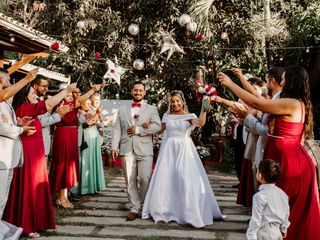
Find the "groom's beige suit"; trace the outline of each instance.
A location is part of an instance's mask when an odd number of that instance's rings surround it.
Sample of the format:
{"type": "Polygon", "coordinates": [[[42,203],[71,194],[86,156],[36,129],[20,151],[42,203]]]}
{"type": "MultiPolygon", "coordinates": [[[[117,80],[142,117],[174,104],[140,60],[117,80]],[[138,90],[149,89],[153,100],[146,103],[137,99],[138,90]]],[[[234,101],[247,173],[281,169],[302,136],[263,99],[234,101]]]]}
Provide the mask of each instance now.
{"type": "Polygon", "coordinates": [[[112,144],[112,149],[119,149],[119,152],[124,170],[125,177],[127,188],[128,198],[131,205],[131,212],[138,213],[143,203],[147,190],[152,171],[153,155],[153,142],[152,135],[158,132],[161,128],[161,121],[157,109],[153,106],[143,102],[139,110],[132,110],[131,104],[129,104],[120,106],[115,123],[112,144]],[[132,136],[127,135],[127,131],[132,125],[136,125],[136,134],[132,136]],[[148,129],[143,129],[142,124],[146,122],[150,124],[148,129]],[[133,111],[138,113],[133,115],[133,111]]]}

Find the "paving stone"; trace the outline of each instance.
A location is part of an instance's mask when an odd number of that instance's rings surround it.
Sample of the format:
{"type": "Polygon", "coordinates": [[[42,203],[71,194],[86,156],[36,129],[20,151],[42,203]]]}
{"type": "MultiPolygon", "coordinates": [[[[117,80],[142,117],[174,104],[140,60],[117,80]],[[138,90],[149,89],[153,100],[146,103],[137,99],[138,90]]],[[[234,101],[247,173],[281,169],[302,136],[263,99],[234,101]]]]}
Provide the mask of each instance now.
{"type": "Polygon", "coordinates": [[[100,239],[109,240],[124,240],[126,239],[118,238],[99,238],[83,237],[78,236],[74,237],[60,236],[52,236],[48,237],[41,237],[36,239],[39,240],[58,240],[56,239],[63,240],[102,240],[100,239]]]}
{"type": "MultiPolygon", "coordinates": [[[[98,225],[112,226],[113,225],[138,226],[142,226],[150,228],[155,228],[159,227],[151,219],[145,220],[139,218],[134,221],[129,221],[131,222],[126,221],[126,218],[112,217],[67,217],[62,220],[62,222],[67,223],[80,223],[84,223],[98,225]]],[[[225,221],[219,221],[215,222],[211,225],[206,226],[204,229],[223,230],[228,230],[243,231],[247,229],[247,223],[232,222],[227,220],[225,221]]],[[[170,222],[170,224],[164,224],[168,227],[182,227],[174,222],[170,222]]]]}
{"type": "Polygon", "coordinates": [[[117,192],[105,191],[107,192],[102,192],[101,195],[105,196],[120,197],[127,197],[127,193],[125,192],[117,192]]]}
{"type": "Polygon", "coordinates": [[[112,210],[100,210],[96,209],[98,210],[75,210],[74,213],[77,214],[84,214],[92,216],[96,216],[113,217],[126,217],[128,215],[128,211],[112,210]]]}
{"type": "Polygon", "coordinates": [[[219,201],[229,201],[236,202],[236,199],[238,199],[234,196],[217,196],[219,195],[215,196],[218,202],[219,201]]]}
{"type": "Polygon", "coordinates": [[[126,192],[126,189],[119,188],[109,187],[111,188],[107,187],[106,190],[106,192],[126,192]]]}
{"type": "Polygon", "coordinates": [[[59,234],[63,233],[64,234],[68,234],[72,233],[77,234],[83,234],[88,235],[92,234],[95,228],[95,226],[81,226],[67,225],[63,226],[57,225],[56,228],[56,232],[59,234]]]}
{"type": "Polygon", "coordinates": [[[87,208],[91,208],[100,209],[100,208],[107,209],[118,210],[123,207],[123,205],[118,203],[114,203],[100,202],[83,202],[85,203],[81,203],[81,205],[87,207],[87,208]]]}
{"type": "Polygon", "coordinates": [[[111,183],[113,182],[109,183],[108,182],[107,187],[113,187],[125,189],[126,187],[126,185],[121,183],[111,183]]]}
{"type": "Polygon", "coordinates": [[[126,203],[128,202],[128,198],[126,197],[107,197],[101,196],[99,197],[94,197],[90,198],[90,201],[107,202],[114,203],[126,203]]]}
{"type": "Polygon", "coordinates": [[[216,236],[215,232],[210,232],[198,230],[192,229],[194,230],[187,230],[183,228],[181,230],[169,229],[171,230],[152,229],[152,231],[148,230],[138,229],[140,228],[118,227],[105,227],[97,234],[106,236],[115,235],[124,237],[124,236],[128,237],[132,236],[149,237],[174,237],[178,239],[181,238],[207,239],[217,239],[216,236]]]}

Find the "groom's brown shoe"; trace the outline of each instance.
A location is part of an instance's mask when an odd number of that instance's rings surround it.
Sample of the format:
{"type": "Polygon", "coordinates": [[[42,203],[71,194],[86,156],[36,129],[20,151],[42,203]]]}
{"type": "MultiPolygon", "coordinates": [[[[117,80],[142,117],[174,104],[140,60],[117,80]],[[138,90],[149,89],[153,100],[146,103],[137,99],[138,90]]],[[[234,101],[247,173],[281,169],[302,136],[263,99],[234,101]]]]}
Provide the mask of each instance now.
{"type": "Polygon", "coordinates": [[[129,213],[126,220],[129,221],[134,221],[138,216],[138,214],[134,212],[129,212],[129,213]]]}

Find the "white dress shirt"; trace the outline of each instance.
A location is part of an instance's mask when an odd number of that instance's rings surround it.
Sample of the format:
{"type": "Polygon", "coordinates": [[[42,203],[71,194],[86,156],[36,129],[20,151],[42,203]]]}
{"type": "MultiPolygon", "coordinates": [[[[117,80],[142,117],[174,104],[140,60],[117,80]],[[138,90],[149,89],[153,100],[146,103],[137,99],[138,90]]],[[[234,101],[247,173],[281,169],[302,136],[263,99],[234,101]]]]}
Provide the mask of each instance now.
{"type": "Polygon", "coordinates": [[[290,224],[289,219],[289,209],[288,196],[279,188],[273,184],[263,184],[259,187],[259,191],[253,196],[252,215],[246,235],[248,240],[256,240],[259,229],[270,223],[278,225],[281,231],[281,232],[285,233],[290,224]]]}
{"type": "MultiPolygon", "coordinates": [[[[134,119],[134,117],[136,114],[137,116],[141,107],[136,107],[131,107],[131,114],[132,120],[132,124],[136,126],[136,128],[135,131],[135,135],[138,135],[140,133],[139,129],[140,128],[135,125],[137,124],[135,123],[139,120],[134,119]]],[[[144,105],[144,101],[142,101],[144,100],[140,101],[141,106],[142,106],[143,103],[144,105]]],[[[133,101],[132,103],[134,103],[133,101]]]]}

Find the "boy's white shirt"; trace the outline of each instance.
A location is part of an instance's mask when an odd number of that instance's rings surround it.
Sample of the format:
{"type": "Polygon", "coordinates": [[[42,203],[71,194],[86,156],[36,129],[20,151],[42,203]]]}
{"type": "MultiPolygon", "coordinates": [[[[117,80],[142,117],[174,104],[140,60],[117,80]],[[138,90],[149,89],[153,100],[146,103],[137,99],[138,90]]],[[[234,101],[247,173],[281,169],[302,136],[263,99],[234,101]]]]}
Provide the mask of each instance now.
{"type": "Polygon", "coordinates": [[[279,225],[281,232],[285,233],[290,224],[289,220],[289,209],[288,196],[279,188],[273,184],[263,184],[259,187],[259,191],[253,196],[252,215],[246,235],[248,240],[257,240],[257,233],[261,228],[267,224],[271,223],[279,225]]]}

